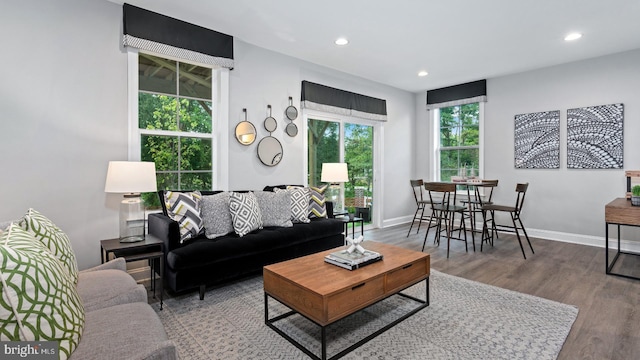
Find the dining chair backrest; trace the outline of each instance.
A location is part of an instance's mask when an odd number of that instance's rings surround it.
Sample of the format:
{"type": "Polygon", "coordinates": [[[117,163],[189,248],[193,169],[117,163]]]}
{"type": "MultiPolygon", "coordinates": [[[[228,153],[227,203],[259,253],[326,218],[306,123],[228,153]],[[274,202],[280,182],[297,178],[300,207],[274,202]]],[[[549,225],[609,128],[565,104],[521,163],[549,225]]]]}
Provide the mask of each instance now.
{"type": "Polygon", "coordinates": [[[485,197],[483,201],[483,203],[491,203],[492,201],[493,192],[494,188],[498,186],[498,180],[483,180],[483,182],[477,187],[488,188],[488,194],[485,193],[485,197]]]}
{"type": "Polygon", "coordinates": [[[424,201],[424,198],[422,189],[424,182],[421,178],[416,180],[410,180],[410,183],[413,191],[414,199],[415,199],[417,206],[420,202],[424,201]]]}
{"type": "Polygon", "coordinates": [[[517,197],[516,200],[515,208],[518,215],[520,214],[524,201],[525,197],[529,184],[530,183],[518,183],[516,186],[517,197]]]}
{"type": "Polygon", "coordinates": [[[450,205],[454,205],[456,201],[456,184],[452,183],[432,182],[428,182],[424,184],[425,188],[429,195],[429,199],[432,204],[440,203],[447,206],[450,205]],[[434,195],[441,196],[441,201],[434,201],[434,195]],[[451,196],[453,193],[453,201],[451,201],[451,196]]]}

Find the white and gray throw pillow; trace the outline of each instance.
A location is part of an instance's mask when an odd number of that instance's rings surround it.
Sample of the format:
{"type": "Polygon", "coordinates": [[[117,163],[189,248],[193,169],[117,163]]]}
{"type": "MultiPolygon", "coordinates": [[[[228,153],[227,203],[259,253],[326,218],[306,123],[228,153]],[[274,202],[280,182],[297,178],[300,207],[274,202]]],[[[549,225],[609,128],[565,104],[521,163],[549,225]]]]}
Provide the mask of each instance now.
{"type": "Polygon", "coordinates": [[[214,239],[228,234],[234,232],[233,222],[229,206],[230,196],[228,192],[223,192],[216,194],[203,196],[201,200],[201,211],[205,232],[205,236],[209,239],[214,239]]]}
{"type": "Polygon", "coordinates": [[[258,191],[254,193],[257,199],[260,209],[262,217],[263,226],[292,227],[293,225],[291,218],[291,196],[289,192],[285,191],[276,192],[262,191],[258,191]]]}
{"type": "Polygon", "coordinates": [[[230,195],[229,207],[231,214],[235,232],[241,237],[257,229],[262,229],[262,219],[260,209],[256,197],[253,192],[243,193],[231,192],[230,195]]]}
{"type": "Polygon", "coordinates": [[[276,188],[275,191],[277,192],[286,191],[290,193],[291,197],[291,219],[293,223],[309,223],[310,221],[308,217],[309,211],[309,206],[310,196],[309,189],[305,188],[292,186],[288,186],[286,190],[276,188]]]}

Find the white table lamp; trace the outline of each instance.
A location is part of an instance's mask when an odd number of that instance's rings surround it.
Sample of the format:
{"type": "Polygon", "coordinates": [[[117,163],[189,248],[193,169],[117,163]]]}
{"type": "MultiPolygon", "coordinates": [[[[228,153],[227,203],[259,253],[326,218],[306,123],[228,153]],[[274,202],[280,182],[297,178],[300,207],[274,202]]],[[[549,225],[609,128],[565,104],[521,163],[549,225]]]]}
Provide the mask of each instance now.
{"type": "Polygon", "coordinates": [[[120,238],[120,242],[135,242],[144,240],[145,230],[145,217],[144,206],[139,193],[146,192],[153,192],[157,191],[155,163],[151,162],[121,161],[110,161],[109,163],[105,186],[105,192],[110,193],[120,193],[124,194],[124,198],[121,203],[119,216],[120,238]]]}
{"type": "MultiPolygon", "coordinates": [[[[332,185],[338,185],[341,183],[348,182],[348,171],[346,163],[322,163],[321,182],[328,183],[332,185]]],[[[343,203],[341,197],[342,190],[339,189],[336,201],[334,203],[336,212],[342,212],[344,209],[343,203]]]]}

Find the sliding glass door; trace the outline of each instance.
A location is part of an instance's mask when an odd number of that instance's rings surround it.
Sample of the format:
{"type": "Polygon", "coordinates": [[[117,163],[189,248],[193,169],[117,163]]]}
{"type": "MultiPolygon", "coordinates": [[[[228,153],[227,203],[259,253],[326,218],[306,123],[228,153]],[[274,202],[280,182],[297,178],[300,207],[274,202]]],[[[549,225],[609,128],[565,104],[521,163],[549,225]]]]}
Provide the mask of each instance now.
{"type": "Polygon", "coordinates": [[[338,197],[343,204],[345,211],[362,216],[367,224],[372,224],[374,205],[373,191],[374,185],[374,126],[365,124],[349,122],[342,120],[330,120],[309,116],[307,120],[308,132],[308,183],[313,186],[322,186],[321,180],[322,163],[341,162],[347,163],[348,169],[349,181],[340,185],[338,197]]]}

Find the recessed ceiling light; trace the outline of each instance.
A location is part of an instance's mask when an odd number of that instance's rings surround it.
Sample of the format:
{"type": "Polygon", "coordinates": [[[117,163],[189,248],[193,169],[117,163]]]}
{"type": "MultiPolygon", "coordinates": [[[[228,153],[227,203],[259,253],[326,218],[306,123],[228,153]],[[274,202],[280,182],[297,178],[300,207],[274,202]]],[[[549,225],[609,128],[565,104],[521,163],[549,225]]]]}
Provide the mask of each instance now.
{"type": "Polygon", "coordinates": [[[423,71],[418,72],[418,76],[423,77],[428,75],[428,72],[423,70],[423,71]]]}
{"type": "Polygon", "coordinates": [[[571,33],[565,36],[564,40],[567,41],[573,41],[581,38],[583,34],[575,32],[573,33],[571,33]]]}
{"type": "Polygon", "coordinates": [[[345,38],[338,38],[335,42],[336,45],[340,45],[341,46],[346,45],[350,42],[345,38]]]}

